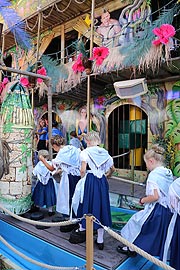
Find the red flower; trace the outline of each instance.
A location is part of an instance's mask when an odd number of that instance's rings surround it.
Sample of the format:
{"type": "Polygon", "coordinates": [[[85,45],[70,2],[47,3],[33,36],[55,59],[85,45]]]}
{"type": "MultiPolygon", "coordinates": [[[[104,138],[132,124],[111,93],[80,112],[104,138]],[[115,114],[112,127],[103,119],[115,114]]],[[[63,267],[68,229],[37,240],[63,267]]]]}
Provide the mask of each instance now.
{"type": "Polygon", "coordinates": [[[28,87],[29,86],[29,82],[27,78],[26,77],[22,77],[20,78],[20,82],[24,87],[28,87]]]}
{"type": "Polygon", "coordinates": [[[101,65],[104,60],[108,55],[109,53],[109,49],[105,47],[97,47],[93,48],[93,59],[97,60],[96,61],[96,65],[99,65],[97,66],[101,65]]]}
{"type": "Polygon", "coordinates": [[[82,58],[82,54],[83,53],[79,54],[77,60],[76,61],[72,66],[72,68],[75,73],[79,72],[83,72],[85,69],[84,65],[83,67],[82,58]]]}
{"type": "Polygon", "coordinates": [[[153,29],[153,33],[159,37],[159,38],[151,42],[155,45],[166,44],[169,42],[169,38],[174,36],[176,32],[175,33],[175,29],[172,25],[168,24],[163,24],[159,27],[161,28],[155,28],[153,29]]]}
{"type": "MultiPolygon", "coordinates": [[[[43,75],[46,76],[47,74],[46,69],[43,67],[37,70],[37,74],[43,75]]],[[[38,78],[37,81],[39,83],[41,83],[43,80],[40,78],[38,78]]]]}

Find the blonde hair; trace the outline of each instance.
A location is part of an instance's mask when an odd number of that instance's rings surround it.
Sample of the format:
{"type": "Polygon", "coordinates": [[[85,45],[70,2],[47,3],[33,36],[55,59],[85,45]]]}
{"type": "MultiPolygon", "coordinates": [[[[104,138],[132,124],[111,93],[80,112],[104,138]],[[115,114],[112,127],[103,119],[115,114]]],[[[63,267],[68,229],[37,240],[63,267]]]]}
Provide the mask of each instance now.
{"type": "Polygon", "coordinates": [[[165,155],[165,149],[157,144],[154,145],[150,148],[152,149],[147,150],[145,154],[144,155],[144,160],[149,160],[147,159],[153,158],[157,161],[163,163],[161,164],[165,164],[165,158],[164,153],[165,155]]]}
{"type": "Polygon", "coordinates": [[[85,140],[93,144],[99,145],[101,142],[99,135],[99,133],[94,131],[91,131],[87,133],[84,137],[85,140]]]}
{"type": "Polygon", "coordinates": [[[41,155],[42,156],[47,159],[49,159],[49,152],[46,150],[42,150],[44,149],[38,151],[38,159],[41,155]]]}
{"type": "Polygon", "coordinates": [[[55,145],[60,146],[65,144],[65,140],[62,136],[56,135],[52,137],[51,140],[51,145],[55,145]]]}

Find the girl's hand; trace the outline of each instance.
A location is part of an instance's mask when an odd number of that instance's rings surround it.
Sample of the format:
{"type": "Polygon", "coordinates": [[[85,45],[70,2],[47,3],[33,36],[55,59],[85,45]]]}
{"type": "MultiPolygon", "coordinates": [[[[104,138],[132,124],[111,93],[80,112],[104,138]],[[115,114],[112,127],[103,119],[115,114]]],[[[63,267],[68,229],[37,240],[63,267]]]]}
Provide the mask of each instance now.
{"type": "Polygon", "coordinates": [[[41,154],[39,157],[39,160],[43,162],[45,159],[41,154]]]}
{"type": "Polygon", "coordinates": [[[144,205],[143,198],[143,197],[139,199],[139,203],[140,205],[144,205]]]}

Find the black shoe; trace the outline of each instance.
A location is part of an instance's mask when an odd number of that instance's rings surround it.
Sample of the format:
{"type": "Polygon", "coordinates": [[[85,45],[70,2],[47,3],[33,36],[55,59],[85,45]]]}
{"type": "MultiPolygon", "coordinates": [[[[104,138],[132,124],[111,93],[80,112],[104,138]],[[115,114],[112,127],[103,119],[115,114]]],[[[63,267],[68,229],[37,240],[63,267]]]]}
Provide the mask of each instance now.
{"type": "Polygon", "coordinates": [[[33,204],[31,207],[32,208],[28,211],[31,213],[38,212],[40,209],[40,207],[38,207],[33,204]]]}
{"type": "MultiPolygon", "coordinates": [[[[47,226],[39,225],[34,226],[38,229],[42,230],[50,228],[50,226],[46,225],[47,226]]],[[[43,224],[43,222],[47,222],[48,224],[49,221],[44,219],[42,222],[43,224]]]]}
{"type": "Polygon", "coordinates": [[[99,250],[103,250],[104,248],[104,242],[100,243],[97,242],[97,238],[95,241],[95,243],[97,246],[99,250]]]}
{"type": "Polygon", "coordinates": [[[50,216],[50,217],[56,214],[54,213],[56,212],[48,212],[48,216],[50,216]]]}
{"type": "Polygon", "coordinates": [[[73,244],[75,244],[82,243],[86,241],[86,231],[73,230],[70,235],[69,242],[73,244]]]}
{"type": "Polygon", "coordinates": [[[70,231],[75,230],[79,228],[79,224],[77,223],[68,225],[62,226],[60,226],[60,231],[63,232],[72,232],[70,231]]]}
{"type": "Polygon", "coordinates": [[[122,254],[124,254],[130,257],[134,257],[138,254],[134,251],[129,250],[128,246],[126,251],[124,248],[123,250],[123,247],[119,246],[118,245],[117,250],[118,252],[122,254]]]}

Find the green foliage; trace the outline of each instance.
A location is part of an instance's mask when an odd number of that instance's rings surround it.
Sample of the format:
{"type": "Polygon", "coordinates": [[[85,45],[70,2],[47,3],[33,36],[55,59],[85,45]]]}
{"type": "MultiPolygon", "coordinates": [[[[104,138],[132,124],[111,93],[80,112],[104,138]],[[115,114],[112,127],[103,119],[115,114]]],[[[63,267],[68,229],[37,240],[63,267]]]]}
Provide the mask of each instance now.
{"type": "MultiPolygon", "coordinates": [[[[166,125],[166,128],[165,139],[171,138],[172,141],[174,146],[180,144],[180,99],[174,99],[168,103],[166,109],[167,115],[169,119],[166,125]]],[[[180,149],[179,151],[173,148],[172,151],[174,151],[173,162],[174,162],[173,171],[174,175],[178,177],[180,176],[180,149]]]]}

